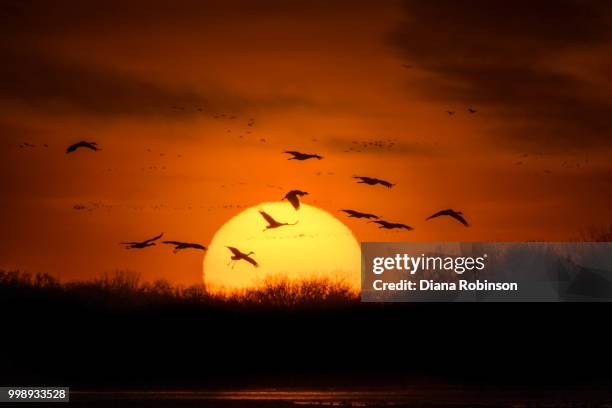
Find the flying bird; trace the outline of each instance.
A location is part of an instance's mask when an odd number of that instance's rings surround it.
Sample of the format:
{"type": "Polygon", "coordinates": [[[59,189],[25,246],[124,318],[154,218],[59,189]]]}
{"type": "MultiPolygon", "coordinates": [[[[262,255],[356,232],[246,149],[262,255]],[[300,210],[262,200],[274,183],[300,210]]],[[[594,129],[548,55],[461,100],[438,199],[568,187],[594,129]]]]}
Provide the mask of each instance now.
{"type": "Polygon", "coordinates": [[[412,230],[414,229],[410,226],[404,224],[398,223],[392,223],[382,220],[378,220],[376,221],[370,221],[371,223],[375,223],[379,224],[379,228],[388,229],[401,229],[412,230]]]}
{"type": "Polygon", "coordinates": [[[384,180],[375,178],[360,176],[353,176],[354,179],[357,179],[362,180],[357,182],[358,183],[366,184],[371,185],[375,185],[379,184],[384,186],[388,188],[390,188],[394,186],[394,184],[384,180]]]}
{"type": "Polygon", "coordinates": [[[448,110],[445,112],[450,116],[454,116],[456,113],[456,111],[452,111],[448,110]]]}
{"type": "Polygon", "coordinates": [[[123,242],[119,243],[126,246],[126,249],[142,249],[150,246],[157,245],[153,242],[161,238],[163,236],[163,232],[161,234],[153,238],[138,242],[123,242]]]}
{"type": "Polygon", "coordinates": [[[231,260],[228,264],[228,265],[232,264],[232,268],[234,267],[236,262],[240,260],[243,260],[251,264],[255,267],[259,267],[258,263],[249,255],[256,254],[253,252],[245,253],[241,252],[238,248],[228,246],[227,248],[233,253],[231,260]]]}
{"type": "Polygon", "coordinates": [[[455,219],[467,227],[470,225],[468,223],[463,216],[462,212],[458,212],[451,209],[447,209],[438,212],[432,215],[425,220],[428,220],[442,216],[449,216],[455,219]]]}
{"type": "Polygon", "coordinates": [[[299,190],[291,190],[291,191],[287,193],[283,199],[287,199],[291,204],[294,208],[297,211],[300,207],[300,202],[299,197],[301,197],[305,195],[308,195],[308,192],[306,192],[299,190]]]}
{"type": "Polygon", "coordinates": [[[339,210],[348,214],[350,218],[359,218],[374,219],[378,219],[380,218],[376,215],[367,213],[363,213],[358,211],[347,209],[342,209],[344,210],[339,210]]]}
{"type": "Polygon", "coordinates": [[[70,145],[67,149],[66,153],[70,153],[75,151],[80,148],[87,148],[92,150],[95,151],[101,150],[101,149],[97,147],[97,143],[95,142],[90,142],[83,141],[70,145]]]}
{"type": "Polygon", "coordinates": [[[474,114],[478,112],[477,110],[472,108],[469,108],[467,109],[470,114],[474,114]]]}
{"type": "Polygon", "coordinates": [[[208,248],[200,244],[196,243],[192,243],[177,241],[163,241],[164,244],[168,244],[176,246],[172,252],[177,253],[181,250],[192,248],[192,249],[196,249],[204,251],[208,248]]]}
{"type": "Polygon", "coordinates": [[[278,228],[284,226],[295,225],[299,222],[297,221],[294,223],[282,223],[277,221],[271,216],[263,210],[259,210],[259,212],[263,218],[267,221],[268,224],[264,230],[264,232],[268,230],[269,229],[273,229],[278,228]]]}
{"type": "Polygon", "coordinates": [[[323,159],[323,157],[319,155],[315,154],[311,154],[303,153],[296,151],[285,151],[284,153],[292,155],[294,157],[292,157],[287,160],[297,160],[302,161],[310,159],[315,159],[315,158],[319,160],[323,159]]]}

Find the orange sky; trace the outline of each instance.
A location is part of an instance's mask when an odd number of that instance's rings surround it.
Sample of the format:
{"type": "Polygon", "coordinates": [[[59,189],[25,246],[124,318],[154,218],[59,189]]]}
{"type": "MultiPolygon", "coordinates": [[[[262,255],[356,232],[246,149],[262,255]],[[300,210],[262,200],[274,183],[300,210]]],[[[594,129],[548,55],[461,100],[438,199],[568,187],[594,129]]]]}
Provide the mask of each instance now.
{"type": "Polygon", "coordinates": [[[144,239],[163,231],[171,239],[208,243],[221,225],[244,208],[280,198],[294,187],[310,192],[305,201],[335,214],[349,226],[360,241],[563,240],[577,237],[586,228],[609,223],[612,185],[610,98],[610,7],[598,2],[544,1],[536,8],[521,0],[511,8],[478,0],[458,2],[448,0],[434,6],[416,2],[237,2],[89,2],[80,6],[71,2],[10,3],[0,7],[0,47],[8,62],[0,68],[0,158],[1,176],[0,219],[5,238],[0,251],[0,267],[50,273],[65,279],[88,279],[118,269],[139,271],[147,281],[161,278],[188,285],[200,281],[202,253],[172,254],[166,247],[127,252],[117,242],[144,239]],[[415,231],[401,233],[377,230],[373,225],[347,219],[336,211],[341,208],[359,209],[414,226],[415,231]],[[448,220],[423,221],[432,212],[451,207],[463,211],[472,224],[469,230],[448,220]],[[393,189],[357,185],[352,175],[370,175],[398,183],[393,189]],[[81,140],[97,140],[103,151],[65,154],[66,145],[81,140]],[[320,153],[325,160],[304,162],[286,161],[283,149],[320,153]],[[391,140],[394,146],[345,153],[358,141],[391,140]],[[472,116],[465,111],[470,105],[479,111],[472,116]],[[35,148],[19,148],[23,142],[35,144],[35,148]],[[458,111],[452,118],[444,111],[458,111]]]}

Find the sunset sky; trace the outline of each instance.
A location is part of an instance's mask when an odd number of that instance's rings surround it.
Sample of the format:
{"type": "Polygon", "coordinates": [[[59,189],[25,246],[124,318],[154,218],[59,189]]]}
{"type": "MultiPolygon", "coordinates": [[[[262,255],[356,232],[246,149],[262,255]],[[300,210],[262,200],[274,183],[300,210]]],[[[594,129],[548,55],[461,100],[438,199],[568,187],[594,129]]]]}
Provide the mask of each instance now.
{"type": "Polygon", "coordinates": [[[470,241],[565,240],[577,238],[585,229],[606,225],[612,218],[612,3],[606,1],[544,0],[538,2],[467,0],[357,2],[353,1],[5,1],[0,1],[0,186],[0,218],[4,239],[0,251],[0,268],[49,273],[64,280],[91,278],[117,269],[138,271],[145,280],[164,279],[185,285],[201,281],[202,252],[196,251],[175,254],[166,246],[127,251],[118,242],[142,240],[164,232],[166,238],[208,244],[217,230],[240,211],[263,202],[279,200],[292,188],[310,192],[304,202],[331,212],[349,227],[359,241],[470,241]],[[337,212],[343,207],[372,213],[415,227],[411,232],[385,231],[337,212]],[[466,228],[448,218],[425,222],[426,217],[443,208],[461,209],[473,226],[466,228]],[[353,175],[378,177],[397,184],[393,189],[356,184],[353,175]],[[65,153],[67,145],[81,140],[96,141],[102,150],[65,153]],[[324,160],[288,161],[284,149],[324,155],[324,160]],[[362,144],[381,140],[382,147],[362,144]]]}

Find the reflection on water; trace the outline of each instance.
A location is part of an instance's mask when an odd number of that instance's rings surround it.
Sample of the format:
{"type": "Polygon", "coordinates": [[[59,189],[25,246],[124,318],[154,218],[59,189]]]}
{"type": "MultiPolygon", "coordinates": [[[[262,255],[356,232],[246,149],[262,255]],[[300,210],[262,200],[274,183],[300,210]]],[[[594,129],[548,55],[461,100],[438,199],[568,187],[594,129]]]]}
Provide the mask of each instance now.
{"type": "Polygon", "coordinates": [[[352,406],[356,407],[409,406],[432,407],[436,406],[471,407],[504,407],[521,408],[562,406],[566,407],[597,406],[612,407],[612,395],[608,389],[541,389],[537,391],[519,388],[476,388],[415,388],[401,389],[347,390],[279,390],[275,389],[228,391],[119,391],[107,392],[75,391],[71,392],[71,401],[77,405],[90,406],[123,406],[138,407],[142,406],[185,407],[287,407],[296,406],[352,406]]]}

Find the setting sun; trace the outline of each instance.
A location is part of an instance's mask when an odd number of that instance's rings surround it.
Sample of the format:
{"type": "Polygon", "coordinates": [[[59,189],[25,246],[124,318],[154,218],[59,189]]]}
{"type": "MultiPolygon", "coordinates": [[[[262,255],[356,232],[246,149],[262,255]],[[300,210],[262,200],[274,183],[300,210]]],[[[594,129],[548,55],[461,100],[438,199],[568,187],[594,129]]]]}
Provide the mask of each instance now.
{"type": "Polygon", "coordinates": [[[358,243],[350,229],[328,212],[305,204],[297,211],[288,203],[270,202],[254,206],[233,217],[215,234],[204,261],[204,280],[208,289],[216,290],[227,289],[239,289],[253,287],[271,277],[284,277],[294,280],[325,277],[334,280],[342,280],[354,287],[359,287],[360,271],[360,255],[358,243]],[[251,256],[259,264],[258,268],[243,260],[230,264],[232,253],[226,246],[236,247],[244,253],[255,252],[251,256]],[[297,224],[264,231],[266,222],[259,213],[259,209],[268,212],[278,221],[297,224]]]}

